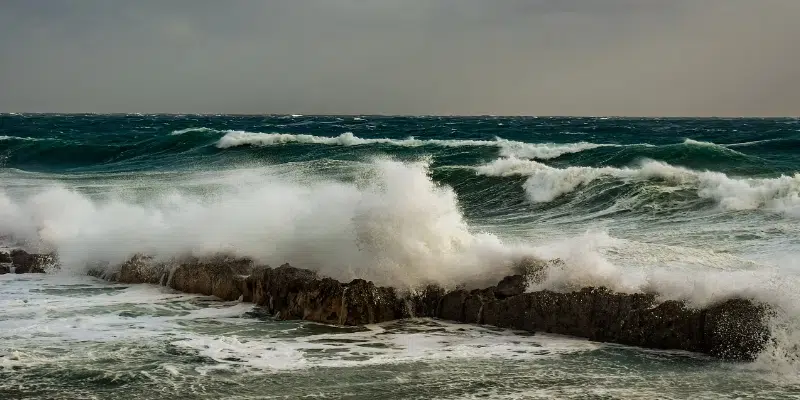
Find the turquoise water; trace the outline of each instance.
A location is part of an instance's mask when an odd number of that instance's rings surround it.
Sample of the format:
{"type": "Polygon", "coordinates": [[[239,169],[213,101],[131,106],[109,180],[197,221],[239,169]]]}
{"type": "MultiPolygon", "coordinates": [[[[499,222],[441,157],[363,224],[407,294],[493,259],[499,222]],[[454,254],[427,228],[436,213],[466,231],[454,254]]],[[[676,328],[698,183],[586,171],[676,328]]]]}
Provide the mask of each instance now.
{"type": "Polygon", "coordinates": [[[800,119],[676,119],[312,116],[0,115],[0,237],[5,245],[58,252],[62,271],[48,276],[2,276],[0,285],[0,390],[10,398],[294,398],[305,396],[333,398],[789,398],[798,395],[800,290],[800,119]],[[586,285],[605,285],[621,291],[653,290],[700,306],[731,295],[745,295],[771,304],[778,310],[771,347],[753,364],[727,364],[689,354],[646,351],[543,335],[530,335],[423,320],[350,330],[295,322],[276,322],[253,314],[246,304],[216,302],[153,288],[107,284],[84,276],[87,262],[118,262],[138,251],[165,257],[188,253],[205,254],[226,250],[277,266],[286,261],[340,279],[359,277],[403,287],[434,281],[448,286],[468,280],[492,282],[518,257],[562,258],[566,266],[549,272],[541,287],[566,291],[586,285]]]}

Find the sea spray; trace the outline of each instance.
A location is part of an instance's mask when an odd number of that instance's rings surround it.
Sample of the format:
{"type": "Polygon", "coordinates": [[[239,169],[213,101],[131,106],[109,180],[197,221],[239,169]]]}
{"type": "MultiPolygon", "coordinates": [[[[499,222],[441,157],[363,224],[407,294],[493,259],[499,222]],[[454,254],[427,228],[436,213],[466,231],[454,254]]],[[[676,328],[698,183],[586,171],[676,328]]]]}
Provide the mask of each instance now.
{"type": "Polygon", "coordinates": [[[28,197],[13,199],[6,195],[0,196],[4,218],[0,231],[20,241],[57,252],[65,269],[80,269],[84,265],[102,261],[118,264],[137,252],[165,258],[187,254],[206,255],[218,252],[230,252],[275,265],[290,261],[296,265],[314,269],[338,279],[363,278],[386,284],[410,285],[428,281],[449,284],[473,280],[496,279],[514,259],[526,253],[525,247],[509,246],[490,233],[473,233],[460,212],[455,193],[450,188],[437,185],[427,176],[427,164],[377,160],[364,171],[365,178],[359,182],[321,181],[303,184],[277,176],[262,176],[263,181],[255,186],[247,172],[230,174],[225,187],[218,192],[196,195],[175,190],[138,202],[117,193],[91,197],[64,185],[52,186],[28,197]]]}

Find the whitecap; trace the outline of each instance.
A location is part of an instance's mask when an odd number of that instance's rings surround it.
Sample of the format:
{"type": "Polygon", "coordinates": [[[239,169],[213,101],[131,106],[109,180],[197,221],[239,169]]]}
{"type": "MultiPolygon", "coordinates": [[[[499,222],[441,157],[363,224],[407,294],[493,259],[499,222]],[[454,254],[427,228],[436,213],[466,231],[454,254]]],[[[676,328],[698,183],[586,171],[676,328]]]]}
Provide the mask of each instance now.
{"type": "Polygon", "coordinates": [[[217,142],[217,147],[224,149],[241,146],[269,146],[293,143],[324,145],[353,146],[361,145],[382,144],[406,147],[433,146],[448,147],[495,147],[501,149],[501,155],[534,159],[552,159],[567,154],[576,153],[601,147],[616,147],[620,145],[608,144],[596,144],[587,142],[567,143],[530,143],[514,141],[498,138],[494,140],[453,140],[431,139],[418,139],[411,137],[404,139],[374,138],[361,138],[356,136],[351,132],[347,132],[335,137],[329,137],[304,134],[276,133],[265,133],[242,131],[229,131],[217,142]]]}
{"type": "Polygon", "coordinates": [[[620,179],[629,181],[658,179],[673,187],[692,187],[700,198],[712,199],[725,210],[751,210],[763,208],[778,211],[792,216],[800,214],[800,173],[791,176],[785,175],[774,178],[740,178],[730,177],[722,172],[706,171],[697,171],[686,168],[674,166],[660,161],[645,160],[636,167],[625,168],[609,167],[590,167],[576,166],[564,168],[553,167],[534,161],[510,157],[497,159],[490,163],[475,168],[480,175],[495,176],[510,176],[514,175],[527,176],[524,187],[530,200],[535,203],[548,202],[602,178],[620,179]]]}

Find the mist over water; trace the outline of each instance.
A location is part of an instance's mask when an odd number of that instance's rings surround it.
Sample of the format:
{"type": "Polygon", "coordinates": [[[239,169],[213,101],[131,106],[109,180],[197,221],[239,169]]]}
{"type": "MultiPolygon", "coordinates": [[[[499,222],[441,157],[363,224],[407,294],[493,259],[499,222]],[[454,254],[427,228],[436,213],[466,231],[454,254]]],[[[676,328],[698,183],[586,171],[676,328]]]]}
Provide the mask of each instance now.
{"type": "MultiPolygon", "coordinates": [[[[62,268],[51,282],[4,276],[0,294],[9,313],[0,323],[8,326],[0,362],[25,368],[46,365],[53,354],[36,354],[24,344],[29,326],[53,325],[46,338],[69,341],[93,331],[92,342],[125,346],[130,335],[151,334],[155,342],[212,360],[207,367],[224,369],[237,379],[247,379],[244,370],[288,374],[312,368],[360,368],[366,365],[405,365],[440,362],[442,340],[459,343],[458,368],[492,367],[493,363],[533,362],[545,350],[549,364],[568,375],[573,361],[554,340],[533,344],[506,338],[485,340],[447,328],[444,340],[437,336],[440,328],[389,327],[392,343],[374,344],[402,350],[363,355],[350,348],[348,355],[325,361],[313,359],[316,336],[267,336],[215,330],[213,320],[251,327],[241,305],[217,305],[220,315],[193,311],[174,320],[172,307],[205,310],[193,296],[176,297],[147,289],[108,286],[83,277],[88,264],[121,262],[138,252],[162,258],[227,252],[275,266],[288,262],[339,279],[365,278],[380,284],[408,287],[434,282],[449,286],[466,283],[476,286],[493,284],[522,258],[561,259],[533,289],[568,291],[587,286],[606,286],[622,292],[647,291],[700,306],[733,296],[745,296],[772,304],[776,310],[773,344],[756,363],[734,368],[716,364],[686,379],[712,380],[715,374],[753,374],[738,390],[755,394],[764,384],[781,393],[797,389],[800,299],[800,155],[794,149],[800,142],[800,125],[796,119],[691,119],[360,117],[273,116],[103,116],[3,115],[0,138],[0,235],[5,245],[58,253],[62,268]],[[481,353],[487,345],[508,344],[507,356],[481,353]],[[74,308],[62,296],[82,298],[87,305],[74,308]],[[71,324],[72,319],[90,318],[92,324],[71,324]],[[46,307],[68,315],[48,315],[46,307]],[[112,338],[105,331],[122,331],[112,338]]],[[[613,362],[615,350],[576,341],[575,357],[600,357],[592,371],[605,375],[605,365],[636,366],[639,349],[613,362]]],[[[200,370],[161,361],[160,371],[184,379],[200,370]]],[[[662,355],[656,365],[670,371],[686,367],[685,360],[662,355]]],[[[657,389],[638,387],[625,377],[620,385],[639,394],[657,389]]],[[[372,343],[374,331],[350,339],[372,343]]],[[[497,396],[541,386],[501,389],[497,396]]]]}

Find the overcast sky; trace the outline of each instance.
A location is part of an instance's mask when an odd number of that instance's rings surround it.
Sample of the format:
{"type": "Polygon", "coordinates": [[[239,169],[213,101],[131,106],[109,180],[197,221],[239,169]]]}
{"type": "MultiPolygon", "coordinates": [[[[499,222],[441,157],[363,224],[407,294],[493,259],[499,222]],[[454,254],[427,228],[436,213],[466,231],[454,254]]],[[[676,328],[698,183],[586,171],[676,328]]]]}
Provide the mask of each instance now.
{"type": "Polygon", "coordinates": [[[198,0],[0,0],[0,112],[140,112],[195,113],[618,115],[678,115],[689,116],[800,115],[800,0],[246,0],[234,1],[198,0]]]}

